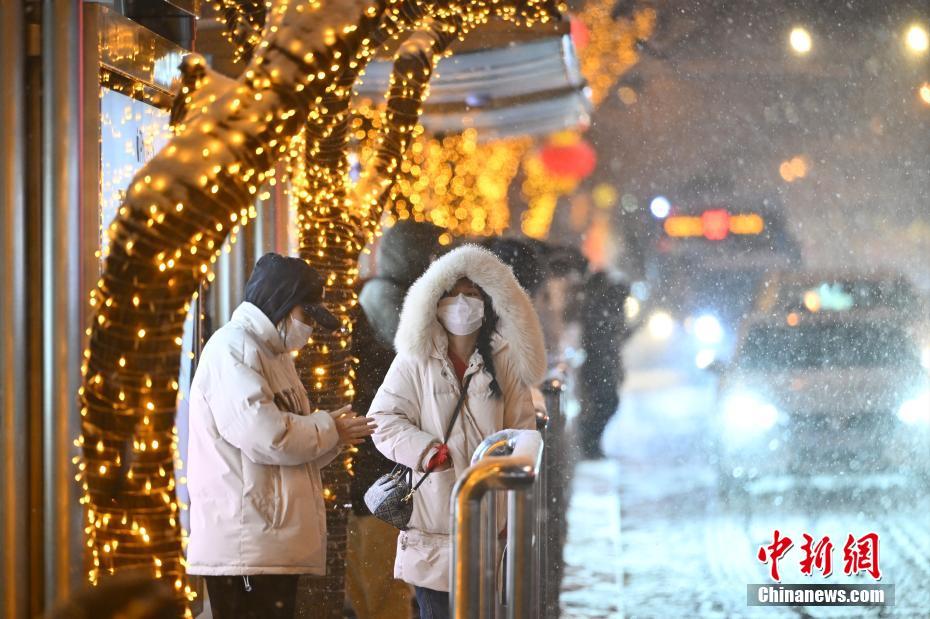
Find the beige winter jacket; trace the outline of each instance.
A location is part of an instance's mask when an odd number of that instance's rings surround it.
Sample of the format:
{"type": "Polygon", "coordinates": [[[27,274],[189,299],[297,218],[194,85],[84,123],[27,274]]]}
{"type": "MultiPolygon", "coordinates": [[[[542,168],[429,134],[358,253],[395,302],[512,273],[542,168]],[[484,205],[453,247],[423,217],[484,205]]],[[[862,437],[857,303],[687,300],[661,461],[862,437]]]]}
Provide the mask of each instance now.
{"type": "Polygon", "coordinates": [[[431,473],[416,495],[409,529],[399,534],[394,576],[414,585],[442,591],[450,589],[451,518],[450,504],[454,482],[468,468],[474,450],[485,437],[505,428],[535,428],[535,413],[530,388],[544,377],[546,360],[541,330],[532,305],[506,265],[482,248],[467,246],[454,251],[437,261],[411,289],[405,301],[395,344],[398,354],[368,413],[379,425],[373,438],[377,448],[389,458],[415,470],[415,481],[422,475],[427,453],[447,437],[453,466],[448,470],[431,473]],[[465,404],[450,436],[443,437],[462,389],[447,355],[448,337],[436,319],[436,306],[440,298],[460,277],[468,277],[489,294],[500,321],[492,345],[496,377],[504,395],[496,399],[490,392],[491,375],[486,371],[479,352],[471,357],[465,377],[472,375],[465,404]]]}
{"type": "Polygon", "coordinates": [[[338,454],[338,434],[331,416],[325,412],[311,413],[310,403],[279,332],[261,310],[248,302],[236,308],[231,321],[212,335],[203,352],[191,386],[188,474],[191,524],[187,572],[200,575],[325,574],[326,525],[320,469],[338,454]]]}

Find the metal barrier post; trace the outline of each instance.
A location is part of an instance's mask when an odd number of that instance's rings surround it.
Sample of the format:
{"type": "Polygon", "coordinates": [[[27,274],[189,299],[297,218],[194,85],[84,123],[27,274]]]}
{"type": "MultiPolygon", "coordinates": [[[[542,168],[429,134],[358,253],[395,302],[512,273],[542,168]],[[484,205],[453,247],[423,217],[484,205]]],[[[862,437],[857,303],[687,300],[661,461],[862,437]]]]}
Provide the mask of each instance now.
{"type": "Polygon", "coordinates": [[[535,567],[532,532],[535,526],[536,515],[533,509],[533,485],[525,490],[508,492],[508,553],[506,569],[507,595],[507,619],[520,619],[537,616],[532,610],[534,606],[531,593],[537,574],[535,567]]]}
{"type": "Polygon", "coordinates": [[[548,536],[547,505],[549,501],[549,465],[551,460],[548,456],[551,441],[556,437],[549,432],[549,417],[547,413],[537,412],[537,429],[542,435],[544,444],[543,463],[534,490],[533,510],[535,515],[534,540],[534,550],[535,570],[532,582],[533,586],[532,597],[532,617],[542,617],[545,611],[548,592],[548,583],[545,577],[548,569],[548,536]]]}
{"type": "Polygon", "coordinates": [[[496,574],[498,555],[497,498],[494,493],[489,493],[485,499],[485,538],[483,549],[480,600],[481,598],[482,617],[496,619],[497,610],[496,579],[496,574]]]}
{"type": "MultiPolygon", "coordinates": [[[[543,444],[540,432],[529,430],[504,430],[485,439],[476,451],[471,465],[455,483],[452,500],[453,522],[453,547],[450,603],[452,616],[458,619],[479,619],[486,608],[493,607],[493,585],[485,592],[491,594],[492,602],[482,598],[482,575],[487,576],[488,571],[482,570],[481,517],[481,500],[492,490],[510,490],[508,535],[509,547],[507,587],[508,605],[508,617],[528,617],[531,579],[517,577],[516,564],[533,567],[533,529],[536,515],[532,507],[532,494],[528,493],[537,480],[542,464],[543,444]]],[[[490,529],[496,533],[496,523],[490,523],[490,529]]]]}
{"type": "Polygon", "coordinates": [[[540,528],[539,547],[541,568],[538,578],[540,588],[538,597],[541,611],[539,616],[543,619],[557,619],[560,613],[559,598],[563,567],[562,558],[563,539],[565,528],[565,511],[567,507],[565,499],[566,469],[563,404],[562,399],[566,384],[560,377],[552,377],[543,384],[542,389],[548,415],[546,433],[543,472],[545,489],[540,501],[540,528]]]}

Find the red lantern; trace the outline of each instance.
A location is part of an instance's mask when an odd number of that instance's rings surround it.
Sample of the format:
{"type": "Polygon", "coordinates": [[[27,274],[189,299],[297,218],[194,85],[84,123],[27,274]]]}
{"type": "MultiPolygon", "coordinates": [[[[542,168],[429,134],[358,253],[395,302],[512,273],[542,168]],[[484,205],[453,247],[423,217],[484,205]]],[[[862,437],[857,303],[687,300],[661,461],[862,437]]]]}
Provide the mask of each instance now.
{"type": "Polygon", "coordinates": [[[590,40],[590,33],[586,25],[577,17],[573,15],[570,18],[570,36],[573,44],[576,50],[581,50],[587,46],[590,40]]]}
{"type": "Polygon", "coordinates": [[[590,144],[581,138],[572,145],[558,145],[548,144],[541,149],[540,156],[544,167],[551,174],[579,181],[590,175],[595,169],[597,161],[596,152],[590,144]]]}

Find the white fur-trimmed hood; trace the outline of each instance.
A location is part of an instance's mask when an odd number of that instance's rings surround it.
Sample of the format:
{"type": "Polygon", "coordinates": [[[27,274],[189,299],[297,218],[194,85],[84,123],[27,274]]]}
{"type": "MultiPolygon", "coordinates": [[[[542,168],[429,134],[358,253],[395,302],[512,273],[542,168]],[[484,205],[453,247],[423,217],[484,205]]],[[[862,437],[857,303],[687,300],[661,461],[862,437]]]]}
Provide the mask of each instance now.
{"type": "Polygon", "coordinates": [[[395,340],[397,353],[420,357],[430,355],[434,337],[444,332],[437,319],[437,305],[442,295],[463,277],[470,279],[490,296],[494,310],[499,317],[497,330],[503,341],[507,343],[505,350],[522,381],[529,385],[535,385],[544,379],[547,369],[547,361],[543,335],[538,317],[527,294],[520,286],[510,268],[489,251],[476,245],[465,245],[454,250],[435,261],[423,275],[412,285],[405,299],[395,340]]]}

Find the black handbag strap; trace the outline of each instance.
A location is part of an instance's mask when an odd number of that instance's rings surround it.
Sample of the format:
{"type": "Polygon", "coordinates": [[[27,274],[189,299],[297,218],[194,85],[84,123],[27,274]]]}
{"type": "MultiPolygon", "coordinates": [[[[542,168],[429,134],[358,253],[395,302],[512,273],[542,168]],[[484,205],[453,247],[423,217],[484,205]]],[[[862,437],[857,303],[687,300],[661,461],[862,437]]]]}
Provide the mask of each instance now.
{"type": "MultiPolygon", "coordinates": [[[[471,380],[474,375],[473,373],[466,378],[464,383],[452,417],[448,425],[442,445],[447,445],[452,430],[467,397],[468,388],[471,380]]],[[[426,469],[425,473],[418,481],[412,490],[416,491],[422,484],[432,471],[432,469],[426,469]]]]}
{"type": "Polygon", "coordinates": [[[389,477],[395,479],[406,478],[408,485],[412,483],[412,469],[403,465],[398,463],[393,468],[389,474],[389,477]]]}
{"type": "Polygon", "coordinates": [[[463,406],[464,402],[467,397],[467,393],[470,382],[474,375],[473,373],[466,378],[464,383],[452,417],[447,427],[443,444],[447,444],[453,428],[457,420],[463,406]]]}

